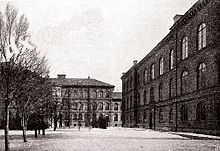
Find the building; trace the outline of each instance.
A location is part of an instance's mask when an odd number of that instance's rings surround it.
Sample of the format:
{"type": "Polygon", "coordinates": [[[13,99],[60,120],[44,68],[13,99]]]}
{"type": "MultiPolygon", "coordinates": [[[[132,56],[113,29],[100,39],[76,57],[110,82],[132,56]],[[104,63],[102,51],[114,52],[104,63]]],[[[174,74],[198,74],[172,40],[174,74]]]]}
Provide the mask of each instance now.
{"type": "Polygon", "coordinates": [[[132,67],[121,77],[122,81],[122,118],[123,126],[128,127],[142,127],[156,129],[179,131],[186,131],[213,134],[220,134],[220,47],[220,0],[199,0],[183,15],[176,15],[174,18],[174,23],[166,37],[148,54],[139,62],[135,61],[132,67]]]}
{"type": "Polygon", "coordinates": [[[50,78],[53,85],[53,91],[54,99],[57,105],[56,107],[57,119],[58,127],[78,127],[79,125],[83,126],[89,126],[98,127],[98,123],[100,118],[105,119],[107,122],[108,126],[121,126],[121,93],[117,93],[113,92],[114,90],[114,86],[107,83],[96,80],[89,77],[86,79],[70,78],[66,78],[66,75],[61,74],[56,78],[50,78]]]}

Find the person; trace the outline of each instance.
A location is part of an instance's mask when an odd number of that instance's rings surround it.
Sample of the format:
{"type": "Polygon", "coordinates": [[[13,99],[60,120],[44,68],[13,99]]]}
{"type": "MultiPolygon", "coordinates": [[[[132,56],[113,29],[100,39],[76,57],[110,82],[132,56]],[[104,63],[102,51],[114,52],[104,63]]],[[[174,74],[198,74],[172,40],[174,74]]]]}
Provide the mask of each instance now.
{"type": "Polygon", "coordinates": [[[80,132],[81,123],[80,119],[78,122],[78,128],[80,132]]]}

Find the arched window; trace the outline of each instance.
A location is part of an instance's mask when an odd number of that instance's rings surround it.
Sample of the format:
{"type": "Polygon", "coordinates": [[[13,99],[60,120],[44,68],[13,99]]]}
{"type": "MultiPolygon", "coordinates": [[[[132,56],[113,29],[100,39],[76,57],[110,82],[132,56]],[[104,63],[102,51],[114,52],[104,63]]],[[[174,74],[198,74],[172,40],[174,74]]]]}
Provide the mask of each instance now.
{"type": "Polygon", "coordinates": [[[99,110],[103,110],[103,103],[101,101],[99,104],[99,110]]]}
{"type": "Polygon", "coordinates": [[[154,98],[154,88],[152,86],[150,89],[150,102],[154,102],[155,101],[154,98]]]}
{"type": "Polygon", "coordinates": [[[144,83],[145,85],[148,79],[148,73],[146,68],[144,71],[143,78],[144,83]]]}
{"type": "Polygon", "coordinates": [[[141,105],[140,93],[138,91],[137,96],[137,101],[138,105],[141,105]]]}
{"type": "Polygon", "coordinates": [[[186,59],[187,57],[188,59],[188,37],[184,37],[182,40],[182,60],[186,59]]]}
{"type": "Polygon", "coordinates": [[[93,110],[97,110],[97,105],[94,101],[93,106],[93,110]]]}
{"type": "Polygon", "coordinates": [[[106,103],[105,106],[105,110],[109,110],[110,108],[110,107],[109,103],[106,103]]]}
{"type": "Polygon", "coordinates": [[[200,50],[205,47],[206,47],[206,31],[207,33],[206,29],[207,31],[206,25],[207,24],[204,23],[200,24],[200,25],[198,29],[198,50],[200,50]]]}
{"type": "Polygon", "coordinates": [[[115,103],[114,106],[114,110],[118,111],[117,110],[119,109],[118,105],[119,107],[118,103],[115,103]]]}
{"type": "Polygon", "coordinates": [[[174,51],[172,49],[170,52],[170,69],[173,69],[174,67],[174,51]]]}
{"type": "Polygon", "coordinates": [[[171,123],[173,120],[173,109],[174,108],[170,107],[169,114],[169,122],[171,123]]]}
{"type": "Polygon", "coordinates": [[[163,86],[161,82],[159,85],[159,100],[162,100],[162,96],[163,97],[162,95],[163,91],[162,93],[163,89],[163,86]]]}
{"type": "Polygon", "coordinates": [[[197,80],[197,85],[198,89],[206,87],[206,78],[205,73],[207,69],[206,70],[206,66],[205,63],[200,63],[198,67],[197,80]]]}
{"type": "Polygon", "coordinates": [[[164,72],[164,59],[162,58],[160,58],[159,63],[159,75],[162,75],[164,72]]]}
{"type": "Polygon", "coordinates": [[[185,104],[181,106],[180,111],[181,117],[180,115],[181,121],[187,121],[188,119],[188,110],[186,105],[185,104]]]}
{"type": "Polygon", "coordinates": [[[155,79],[155,65],[153,63],[151,66],[151,73],[150,71],[151,76],[151,80],[155,79]]]}
{"type": "Polygon", "coordinates": [[[143,96],[144,100],[144,104],[147,104],[147,95],[146,97],[147,93],[145,89],[144,92],[143,96]]]}
{"type": "Polygon", "coordinates": [[[201,102],[197,104],[196,113],[196,119],[200,121],[201,120],[206,120],[206,108],[204,103],[201,102]]]}
{"type": "Polygon", "coordinates": [[[187,92],[188,82],[188,75],[189,75],[188,71],[183,71],[181,77],[181,93],[183,94],[187,92]]]}
{"type": "Polygon", "coordinates": [[[163,120],[163,111],[161,107],[159,110],[159,122],[162,122],[163,120]]]}

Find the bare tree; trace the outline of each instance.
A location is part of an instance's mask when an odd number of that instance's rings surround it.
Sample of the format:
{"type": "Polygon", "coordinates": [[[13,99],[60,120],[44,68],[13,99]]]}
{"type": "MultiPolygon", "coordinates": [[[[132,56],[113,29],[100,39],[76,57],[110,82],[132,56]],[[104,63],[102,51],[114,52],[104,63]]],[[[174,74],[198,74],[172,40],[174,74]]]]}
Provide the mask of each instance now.
{"type": "MultiPolygon", "coordinates": [[[[23,15],[19,16],[17,11],[12,5],[8,4],[7,5],[4,13],[0,12],[0,82],[2,83],[1,88],[1,95],[4,100],[4,106],[5,112],[4,110],[5,132],[5,151],[9,151],[9,139],[8,135],[9,131],[9,109],[15,104],[16,100],[20,94],[18,93],[21,88],[27,86],[32,90],[27,92],[24,98],[25,102],[23,102],[24,108],[24,114],[26,109],[25,109],[28,104],[32,104],[30,96],[34,92],[30,84],[28,86],[27,83],[34,79],[33,75],[36,75],[40,77],[45,77],[48,73],[48,68],[46,65],[46,57],[41,57],[35,46],[30,42],[30,35],[28,32],[29,24],[26,17],[23,15]]],[[[26,117],[25,113],[22,117],[26,117]]],[[[34,84],[33,80],[31,84],[34,84]]]]}

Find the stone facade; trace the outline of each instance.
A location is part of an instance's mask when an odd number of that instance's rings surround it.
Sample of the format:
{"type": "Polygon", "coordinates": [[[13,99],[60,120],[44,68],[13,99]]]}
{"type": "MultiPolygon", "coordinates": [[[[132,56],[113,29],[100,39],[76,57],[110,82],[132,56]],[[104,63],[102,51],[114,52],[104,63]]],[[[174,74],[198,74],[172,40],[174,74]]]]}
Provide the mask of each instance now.
{"type": "Polygon", "coordinates": [[[220,103],[219,99],[220,95],[219,83],[220,77],[220,14],[220,0],[199,0],[183,15],[178,15],[174,17],[175,21],[168,34],[157,46],[138,63],[135,61],[133,66],[122,76],[122,116],[123,126],[128,127],[143,127],[155,129],[186,131],[217,134],[220,134],[220,103]]]}
{"type": "Polygon", "coordinates": [[[54,99],[57,103],[57,107],[58,127],[78,127],[79,125],[83,126],[97,126],[97,123],[100,116],[102,116],[108,120],[108,126],[122,126],[121,117],[121,95],[118,95],[118,93],[113,92],[115,86],[93,79],[89,79],[91,78],[86,79],[66,78],[65,75],[58,75],[58,78],[51,79],[54,86],[53,91],[54,99]]]}

